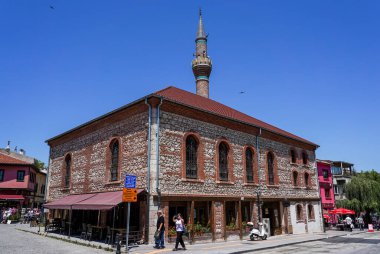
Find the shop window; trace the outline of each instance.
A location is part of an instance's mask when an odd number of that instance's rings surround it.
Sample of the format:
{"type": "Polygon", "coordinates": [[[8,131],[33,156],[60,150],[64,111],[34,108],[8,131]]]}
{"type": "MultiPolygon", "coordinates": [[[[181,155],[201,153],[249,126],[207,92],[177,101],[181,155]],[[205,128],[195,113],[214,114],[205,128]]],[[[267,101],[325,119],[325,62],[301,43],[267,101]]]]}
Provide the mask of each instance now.
{"type": "Polygon", "coordinates": [[[247,181],[248,183],[252,183],[254,178],[253,177],[253,157],[254,155],[252,149],[248,148],[247,147],[245,155],[245,159],[246,165],[245,164],[246,170],[246,175],[247,181]]]}
{"type": "Polygon", "coordinates": [[[114,140],[111,144],[110,147],[111,153],[111,157],[110,178],[111,181],[116,181],[118,180],[119,168],[119,144],[118,140],[114,140]]]}
{"type": "Polygon", "coordinates": [[[71,175],[71,156],[69,155],[67,155],[65,159],[65,180],[64,178],[65,182],[64,183],[66,188],[69,188],[70,187],[71,175]]]}
{"type": "Polygon", "coordinates": [[[0,169],[0,181],[4,181],[4,170],[2,169],[0,169]]]}
{"type": "Polygon", "coordinates": [[[219,144],[219,179],[224,181],[228,181],[228,156],[229,150],[227,145],[223,142],[219,144]]]}
{"type": "Polygon", "coordinates": [[[296,207],[296,217],[297,221],[302,221],[303,219],[303,209],[301,204],[298,204],[296,207]]]}
{"type": "Polygon", "coordinates": [[[313,205],[309,204],[308,207],[308,218],[309,220],[313,220],[315,219],[314,210],[314,209],[313,205]]]}
{"type": "Polygon", "coordinates": [[[294,186],[298,186],[298,172],[294,171],[293,172],[292,174],[293,178],[293,184],[294,186]]]}
{"type": "Polygon", "coordinates": [[[297,161],[296,157],[296,153],[294,149],[293,149],[290,151],[291,155],[291,163],[296,163],[297,162],[296,159],[297,161]]]}
{"type": "Polygon", "coordinates": [[[186,178],[191,178],[196,179],[197,177],[197,159],[198,143],[196,139],[192,136],[191,135],[186,138],[186,178]]]}
{"type": "Polygon", "coordinates": [[[18,170],[17,173],[17,181],[19,182],[23,182],[25,177],[25,171],[23,170],[18,170]]]}

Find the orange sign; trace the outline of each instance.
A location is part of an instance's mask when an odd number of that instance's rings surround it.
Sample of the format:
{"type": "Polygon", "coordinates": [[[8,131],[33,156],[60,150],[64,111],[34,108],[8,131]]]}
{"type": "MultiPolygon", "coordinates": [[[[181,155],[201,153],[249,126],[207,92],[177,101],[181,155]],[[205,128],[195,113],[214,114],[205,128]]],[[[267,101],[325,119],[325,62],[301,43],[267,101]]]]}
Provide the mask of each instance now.
{"type": "Polygon", "coordinates": [[[137,202],[137,189],[133,188],[123,188],[122,202],[137,202]]]}

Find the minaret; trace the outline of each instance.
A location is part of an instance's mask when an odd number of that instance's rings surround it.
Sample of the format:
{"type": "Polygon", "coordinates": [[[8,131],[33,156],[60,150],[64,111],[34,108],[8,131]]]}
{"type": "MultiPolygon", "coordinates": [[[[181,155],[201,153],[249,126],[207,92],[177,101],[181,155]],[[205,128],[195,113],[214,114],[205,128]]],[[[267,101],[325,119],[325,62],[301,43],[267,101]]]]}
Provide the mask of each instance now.
{"type": "Polygon", "coordinates": [[[195,58],[192,62],[192,68],[196,81],[196,94],[204,97],[209,98],[209,78],[212,68],[212,63],[210,59],[207,54],[207,36],[204,31],[204,27],[203,25],[201,9],[199,11],[199,20],[198,29],[195,42],[196,42],[196,51],[195,58]]]}

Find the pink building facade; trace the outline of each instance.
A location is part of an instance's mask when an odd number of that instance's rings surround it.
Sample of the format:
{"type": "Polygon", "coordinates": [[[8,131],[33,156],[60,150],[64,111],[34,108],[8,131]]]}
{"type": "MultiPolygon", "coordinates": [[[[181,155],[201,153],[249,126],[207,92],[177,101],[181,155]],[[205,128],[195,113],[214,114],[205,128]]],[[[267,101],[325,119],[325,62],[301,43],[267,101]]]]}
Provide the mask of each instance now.
{"type": "Polygon", "coordinates": [[[318,179],[319,181],[321,200],[323,212],[325,220],[329,220],[333,218],[330,216],[329,211],[335,208],[335,202],[333,186],[333,180],[331,170],[331,163],[326,161],[317,160],[318,179]]]}

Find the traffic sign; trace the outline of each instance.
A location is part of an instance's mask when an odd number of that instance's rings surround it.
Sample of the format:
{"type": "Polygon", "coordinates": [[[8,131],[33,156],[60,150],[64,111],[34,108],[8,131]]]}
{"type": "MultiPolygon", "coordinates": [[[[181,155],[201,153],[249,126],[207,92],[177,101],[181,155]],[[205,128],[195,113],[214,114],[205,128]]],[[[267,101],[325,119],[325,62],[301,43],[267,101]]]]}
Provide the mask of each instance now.
{"type": "Polygon", "coordinates": [[[122,202],[137,202],[137,189],[133,188],[123,188],[122,202]]]}
{"type": "Polygon", "coordinates": [[[124,184],[124,188],[136,188],[136,176],[132,175],[126,175],[124,184]]]}

